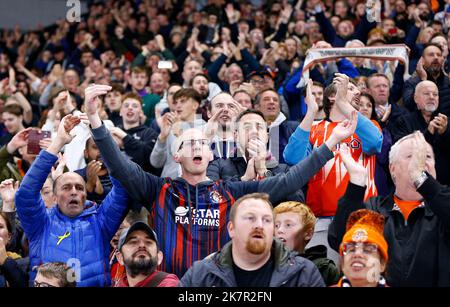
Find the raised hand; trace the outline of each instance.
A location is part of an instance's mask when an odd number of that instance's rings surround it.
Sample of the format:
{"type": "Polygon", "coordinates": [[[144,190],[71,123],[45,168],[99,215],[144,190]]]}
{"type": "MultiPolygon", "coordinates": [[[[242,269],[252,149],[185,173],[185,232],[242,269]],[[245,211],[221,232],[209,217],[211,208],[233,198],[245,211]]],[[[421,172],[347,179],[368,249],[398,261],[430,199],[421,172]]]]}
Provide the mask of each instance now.
{"type": "Polygon", "coordinates": [[[29,132],[34,128],[30,127],[26,129],[21,131],[15,135],[7,145],[7,149],[8,153],[12,154],[18,149],[27,145],[29,132]]]}
{"type": "Polygon", "coordinates": [[[235,81],[231,81],[229,87],[231,95],[235,95],[234,94],[238,89],[241,84],[241,80],[233,80],[235,81]]]}
{"type": "Polygon", "coordinates": [[[422,81],[427,80],[427,73],[425,69],[424,68],[423,63],[424,61],[422,56],[417,63],[416,68],[416,72],[419,77],[422,81]]]}
{"type": "Polygon", "coordinates": [[[447,129],[448,121],[447,116],[441,113],[440,113],[429,123],[428,129],[432,135],[433,134],[436,132],[440,135],[444,134],[445,133],[447,129]]]}
{"type": "Polygon", "coordinates": [[[344,74],[336,73],[334,80],[333,78],[333,83],[336,84],[337,89],[336,96],[335,101],[336,99],[336,103],[343,103],[347,102],[347,95],[348,89],[349,77],[348,76],[344,74]]]}
{"type": "Polygon", "coordinates": [[[87,116],[92,115],[97,113],[97,104],[99,100],[99,96],[101,96],[107,94],[112,88],[113,87],[106,85],[102,85],[94,84],[89,86],[85,89],[85,107],[86,113],[89,115],[87,116]]]}
{"type": "Polygon", "coordinates": [[[9,212],[14,211],[14,198],[19,186],[19,181],[14,182],[14,179],[6,179],[0,183],[0,193],[3,203],[3,209],[1,209],[5,212],[9,212]]]}
{"type": "Polygon", "coordinates": [[[63,146],[71,142],[75,135],[71,134],[71,132],[75,126],[77,126],[81,121],[80,117],[73,115],[69,114],[64,117],[61,121],[60,125],[59,125],[56,137],[52,141],[52,142],[46,151],[52,154],[57,155],[63,146]]]}
{"type": "Polygon", "coordinates": [[[160,130],[161,130],[159,137],[158,137],[161,142],[165,142],[172,129],[173,124],[178,121],[177,113],[173,112],[167,112],[169,113],[165,113],[162,117],[160,130]]]}
{"type": "Polygon", "coordinates": [[[66,165],[66,161],[65,156],[61,153],[59,153],[58,156],[58,166],[55,168],[53,165],[51,172],[51,177],[53,181],[57,178],[64,173],[64,169],[66,165]]]}
{"type": "Polygon", "coordinates": [[[392,106],[390,104],[386,107],[382,106],[383,105],[378,106],[379,117],[381,122],[386,122],[389,118],[392,110],[392,106]]]}
{"type": "Polygon", "coordinates": [[[307,84],[306,91],[305,101],[309,111],[314,112],[312,113],[316,114],[319,108],[315,98],[312,93],[312,89],[313,83],[312,79],[309,79],[307,84]]]}
{"type": "Polygon", "coordinates": [[[88,163],[86,170],[86,175],[87,181],[86,188],[88,192],[93,192],[96,188],[97,182],[99,179],[99,172],[100,172],[102,168],[102,163],[99,161],[93,160],[88,163]]]}
{"type": "Polygon", "coordinates": [[[325,143],[330,150],[333,150],[337,144],[353,135],[356,129],[357,123],[357,112],[355,109],[350,116],[352,117],[341,122],[334,128],[332,133],[325,143]]]}
{"type": "Polygon", "coordinates": [[[159,34],[155,36],[155,39],[158,46],[160,50],[160,51],[164,51],[165,49],[165,44],[164,39],[162,35],[159,34]]]}
{"type": "Polygon", "coordinates": [[[266,144],[262,141],[258,139],[250,139],[249,144],[247,149],[249,153],[251,158],[254,158],[255,162],[255,170],[261,175],[263,174],[266,169],[266,163],[265,165],[267,154],[266,144]]]}
{"type": "Polygon", "coordinates": [[[241,177],[241,181],[248,181],[256,179],[255,160],[254,158],[251,158],[248,160],[247,167],[245,174],[241,177]]]}
{"type": "Polygon", "coordinates": [[[413,145],[413,150],[411,158],[408,167],[408,172],[410,176],[410,184],[414,187],[414,182],[422,173],[422,172],[426,170],[427,148],[427,143],[422,133],[418,131],[414,132],[413,145]]]}
{"type": "Polygon", "coordinates": [[[280,13],[280,23],[288,23],[288,22],[293,11],[293,9],[291,5],[289,4],[287,4],[280,13]]]}
{"type": "Polygon", "coordinates": [[[364,166],[356,162],[351,155],[348,145],[344,143],[340,145],[339,152],[339,156],[341,159],[350,176],[350,182],[357,185],[361,186],[365,186],[367,181],[367,171],[364,166]]]}
{"type": "Polygon", "coordinates": [[[222,115],[224,110],[222,109],[212,115],[209,119],[206,126],[205,127],[205,133],[208,139],[212,140],[214,137],[215,136],[216,136],[220,126],[219,119],[222,115]]]}
{"type": "Polygon", "coordinates": [[[257,91],[253,84],[252,84],[248,82],[244,82],[242,83],[241,83],[238,89],[238,90],[242,90],[248,93],[252,98],[252,99],[256,99],[255,98],[257,94],[257,91]]]}
{"type": "Polygon", "coordinates": [[[240,50],[244,49],[246,46],[246,35],[243,33],[239,33],[238,38],[238,44],[237,48],[240,50]]]}
{"type": "Polygon", "coordinates": [[[46,139],[42,139],[39,141],[39,145],[41,149],[46,150],[50,145],[52,141],[52,139],[50,138],[44,138],[46,139]]]}
{"type": "Polygon", "coordinates": [[[113,88],[107,85],[100,85],[94,84],[89,86],[85,89],[85,111],[91,124],[92,128],[97,128],[101,126],[101,121],[100,117],[98,113],[98,104],[100,101],[99,96],[104,95],[113,88]]]}
{"type": "Polygon", "coordinates": [[[237,22],[239,18],[238,12],[235,10],[232,3],[228,3],[226,7],[225,8],[225,12],[227,16],[229,23],[232,24],[237,22]]]}

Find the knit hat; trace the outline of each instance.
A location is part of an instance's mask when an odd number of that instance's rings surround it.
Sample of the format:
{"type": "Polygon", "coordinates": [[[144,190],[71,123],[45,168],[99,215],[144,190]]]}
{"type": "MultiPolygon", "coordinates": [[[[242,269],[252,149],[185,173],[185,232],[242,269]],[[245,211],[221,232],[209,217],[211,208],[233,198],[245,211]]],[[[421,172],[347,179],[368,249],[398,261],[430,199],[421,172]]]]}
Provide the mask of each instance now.
{"type": "Polygon", "coordinates": [[[383,259],[387,262],[388,258],[388,245],[383,235],[384,229],[384,216],[376,212],[366,209],[362,209],[352,213],[347,221],[346,232],[343,238],[342,243],[340,246],[340,255],[343,255],[343,249],[344,243],[353,242],[360,242],[376,244],[377,245],[383,259]]]}

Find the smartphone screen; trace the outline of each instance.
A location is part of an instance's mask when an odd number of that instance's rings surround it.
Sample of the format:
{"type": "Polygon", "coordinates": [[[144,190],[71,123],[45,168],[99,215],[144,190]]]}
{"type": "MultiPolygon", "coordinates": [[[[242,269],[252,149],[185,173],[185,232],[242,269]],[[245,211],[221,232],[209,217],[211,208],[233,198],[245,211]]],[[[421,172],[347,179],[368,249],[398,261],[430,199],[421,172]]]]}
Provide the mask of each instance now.
{"type": "Polygon", "coordinates": [[[171,61],[159,61],[158,64],[158,69],[172,69],[173,67],[173,65],[171,61]]]}
{"type": "Polygon", "coordinates": [[[31,130],[28,135],[27,153],[30,154],[39,154],[39,153],[41,149],[39,145],[40,140],[51,137],[51,132],[49,131],[31,130]]]}

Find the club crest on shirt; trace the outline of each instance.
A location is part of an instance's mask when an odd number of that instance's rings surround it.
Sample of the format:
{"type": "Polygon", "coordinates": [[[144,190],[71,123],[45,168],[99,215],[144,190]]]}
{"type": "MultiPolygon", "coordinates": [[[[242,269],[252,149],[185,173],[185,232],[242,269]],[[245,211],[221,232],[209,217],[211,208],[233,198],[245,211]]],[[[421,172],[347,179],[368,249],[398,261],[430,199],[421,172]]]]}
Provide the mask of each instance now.
{"type": "Polygon", "coordinates": [[[210,197],[210,201],[217,204],[218,203],[219,203],[223,202],[223,198],[221,194],[217,191],[211,191],[209,197],[210,197]]]}

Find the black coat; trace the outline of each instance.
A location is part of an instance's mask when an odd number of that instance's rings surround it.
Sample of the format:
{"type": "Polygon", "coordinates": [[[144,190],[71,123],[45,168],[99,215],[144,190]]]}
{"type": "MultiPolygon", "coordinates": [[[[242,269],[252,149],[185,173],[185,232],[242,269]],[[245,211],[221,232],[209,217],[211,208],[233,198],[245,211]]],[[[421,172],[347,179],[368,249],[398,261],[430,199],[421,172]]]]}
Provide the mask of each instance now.
{"type": "Polygon", "coordinates": [[[23,288],[28,286],[28,280],[27,269],[29,262],[28,258],[22,258],[15,260],[9,257],[8,257],[3,265],[0,265],[0,288],[7,286],[17,288],[23,288]]]}
{"type": "Polygon", "coordinates": [[[394,143],[403,137],[412,133],[417,130],[421,131],[428,143],[432,146],[435,156],[435,166],[437,174],[437,179],[441,184],[450,185],[450,129],[448,125],[445,134],[439,135],[438,133],[432,134],[428,131],[428,126],[422,114],[419,110],[416,110],[399,118],[393,125],[392,133],[393,141],[394,143]]]}
{"type": "Polygon", "coordinates": [[[450,187],[441,185],[430,176],[417,191],[424,197],[425,206],[414,209],[406,222],[402,214],[394,205],[393,194],[383,199],[379,196],[370,198],[367,203],[363,203],[365,188],[360,186],[349,183],[345,195],[340,199],[335,217],[330,225],[328,235],[328,242],[333,249],[338,250],[340,244],[345,233],[347,219],[352,212],[361,209],[369,209],[382,214],[385,218],[384,236],[388,244],[388,260],[386,280],[390,286],[405,286],[428,287],[441,286],[450,287],[450,187]]]}

